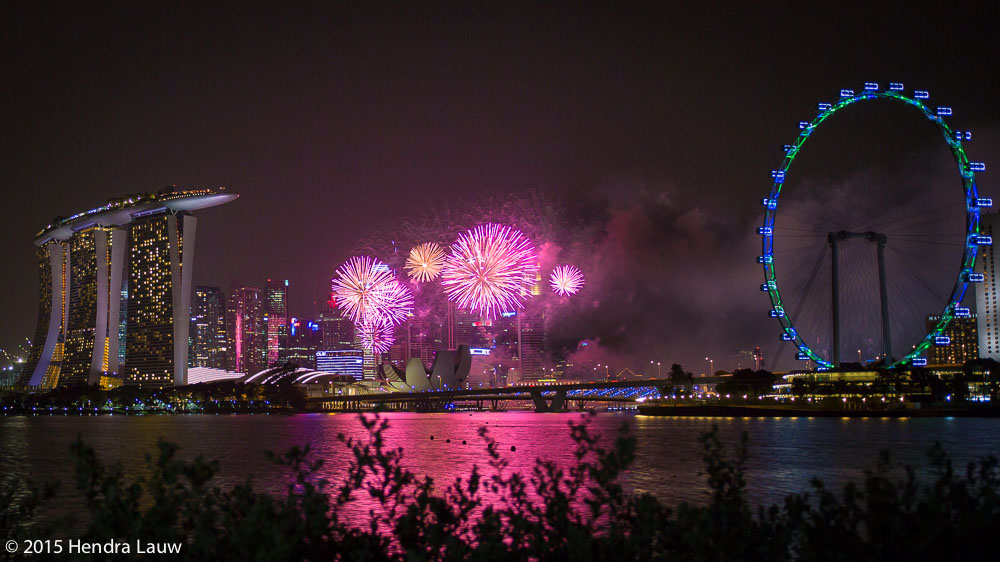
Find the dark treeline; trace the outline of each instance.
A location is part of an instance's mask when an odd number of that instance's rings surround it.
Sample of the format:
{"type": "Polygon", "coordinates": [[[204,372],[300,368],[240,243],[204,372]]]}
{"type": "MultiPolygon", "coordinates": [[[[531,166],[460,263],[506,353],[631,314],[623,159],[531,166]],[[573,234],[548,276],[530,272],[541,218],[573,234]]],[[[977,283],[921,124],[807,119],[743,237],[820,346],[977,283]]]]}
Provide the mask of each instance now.
{"type": "Polygon", "coordinates": [[[250,384],[234,381],[217,381],[190,385],[152,389],[124,386],[109,390],[94,386],[81,385],[61,387],[44,392],[8,390],[0,392],[0,404],[6,412],[21,413],[161,413],[191,412],[196,413],[240,413],[274,411],[298,411],[306,408],[305,395],[301,390],[289,382],[268,385],[250,384]]]}
{"type": "MultiPolygon", "coordinates": [[[[482,429],[490,475],[473,466],[467,476],[439,487],[430,477],[418,477],[402,467],[403,450],[384,446],[385,420],[361,417],[370,434],[368,440],[340,439],[354,454],[337,483],[318,477],[324,461],[297,447],[275,460],[291,473],[286,494],[272,495],[255,490],[250,482],[224,490],[213,482],[218,464],[204,459],[178,460],[176,446],[161,441],[146,476],[127,477],[120,465],[102,463],[93,449],[79,441],[71,450],[87,518],[84,522],[50,521],[43,515],[55,488],[8,480],[0,490],[0,532],[9,540],[57,538],[76,528],[71,538],[96,543],[110,541],[183,542],[181,554],[170,559],[203,560],[971,560],[989,556],[993,534],[1000,526],[1000,468],[992,456],[958,471],[937,445],[928,452],[934,475],[930,483],[919,483],[912,468],[893,468],[886,452],[862,482],[834,491],[815,480],[811,490],[788,494],[781,505],[754,508],[748,504],[744,472],[747,450],[746,436],[735,451],[726,452],[715,429],[701,437],[709,495],[703,505],[666,506],[651,495],[626,492],[619,479],[633,462],[636,441],[625,428],[609,448],[590,433],[587,424],[571,424],[576,463],[567,467],[539,459],[530,475],[510,472],[496,442],[482,429]],[[367,521],[348,520],[347,505],[362,497],[374,506],[367,521]]],[[[131,555],[94,555],[99,560],[130,559],[131,555]]]]}

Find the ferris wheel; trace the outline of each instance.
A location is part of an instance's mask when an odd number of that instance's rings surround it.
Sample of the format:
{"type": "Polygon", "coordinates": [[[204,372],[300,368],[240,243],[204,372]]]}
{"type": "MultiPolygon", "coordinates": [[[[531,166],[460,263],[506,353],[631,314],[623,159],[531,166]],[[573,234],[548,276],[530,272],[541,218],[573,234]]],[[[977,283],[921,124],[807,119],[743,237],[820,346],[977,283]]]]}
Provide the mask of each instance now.
{"type": "MultiPolygon", "coordinates": [[[[906,95],[903,84],[892,82],[884,90],[876,83],[866,83],[861,91],[842,89],[836,102],[818,104],[818,114],[810,121],[799,121],[800,133],[793,143],[783,146],[784,157],[781,166],[771,172],[772,185],[769,195],[763,199],[764,221],[758,232],[762,239],[762,251],[756,260],[763,266],[764,282],[759,288],[769,296],[771,307],[767,313],[781,324],[780,339],[797,347],[796,360],[813,362],[818,369],[838,368],[850,344],[850,355],[856,345],[860,363],[866,343],[876,348],[872,361],[890,367],[900,365],[925,365],[927,349],[952,343],[944,331],[954,317],[971,317],[971,310],[961,304],[970,283],[983,282],[984,275],[974,270],[978,247],[992,244],[991,238],[980,233],[980,211],[993,201],[979,196],[974,173],[985,171],[985,163],[969,161],[962,143],[972,139],[971,132],[952,129],[944,120],[953,113],[950,107],[930,105],[928,91],[918,90],[906,95]],[[798,215],[789,226],[778,220],[778,211],[796,200],[796,188],[788,188],[800,166],[794,166],[820,125],[847,108],[878,100],[917,110],[907,112],[931,122],[945,142],[958,173],[962,194],[960,199],[956,189],[935,186],[924,199],[908,186],[898,187],[896,192],[887,191],[886,185],[895,183],[879,177],[839,198],[825,195],[795,206],[798,215]],[[955,248],[936,265],[919,262],[931,253],[915,246],[919,243],[955,248]],[[869,314],[873,320],[858,331],[875,333],[848,334],[845,325],[857,317],[869,314]],[[933,198],[951,196],[955,211],[946,219],[936,213],[942,205],[933,198]],[[936,309],[914,334],[917,314],[923,320],[930,301],[936,309]],[[917,311],[901,325],[896,313],[908,306],[917,311]],[[871,202],[858,208],[848,208],[855,197],[871,197],[871,202]],[[951,226],[947,236],[929,231],[944,222],[951,226]],[[812,321],[798,327],[794,322],[799,315],[812,321]],[[862,286],[852,287],[855,278],[869,280],[862,286]],[[935,279],[938,288],[928,281],[938,269],[941,273],[935,279]],[[845,302],[854,304],[856,310],[844,310],[845,302]],[[910,276],[912,288],[900,285],[910,276]],[[824,213],[833,217],[824,221],[816,217],[824,213]],[[829,285],[819,279],[829,273],[829,285]],[[792,297],[784,289],[795,285],[792,297]],[[912,198],[915,202],[908,209],[905,203],[912,198]]],[[[822,193],[814,185],[811,192],[822,193]]]]}

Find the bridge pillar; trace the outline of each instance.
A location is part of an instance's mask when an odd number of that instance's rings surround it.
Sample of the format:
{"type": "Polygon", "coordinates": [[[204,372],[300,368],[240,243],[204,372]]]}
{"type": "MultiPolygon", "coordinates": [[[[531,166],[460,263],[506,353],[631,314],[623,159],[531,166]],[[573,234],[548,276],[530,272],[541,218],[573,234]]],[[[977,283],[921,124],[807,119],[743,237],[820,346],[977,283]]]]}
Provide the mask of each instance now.
{"type": "Polygon", "coordinates": [[[549,407],[551,411],[559,412],[565,409],[566,394],[567,394],[566,390],[557,390],[555,397],[552,400],[549,407]]]}
{"type": "Polygon", "coordinates": [[[533,390],[529,393],[535,406],[536,413],[545,412],[549,412],[549,406],[545,400],[542,396],[540,391],[533,390]]]}
{"type": "Polygon", "coordinates": [[[561,411],[565,408],[566,394],[566,390],[558,390],[552,401],[547,403],[540,390],[531,390],[530,395],[535,406],[536,413],[540,413],[554,411],[561,411]]]}

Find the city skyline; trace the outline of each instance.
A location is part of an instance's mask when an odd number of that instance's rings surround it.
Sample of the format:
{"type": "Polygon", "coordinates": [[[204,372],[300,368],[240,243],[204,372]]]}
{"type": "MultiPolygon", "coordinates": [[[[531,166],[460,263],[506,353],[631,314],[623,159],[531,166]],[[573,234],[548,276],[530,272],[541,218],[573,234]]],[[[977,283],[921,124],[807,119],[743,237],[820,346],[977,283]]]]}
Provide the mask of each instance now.
{"type": "MultiPolygon", "coordinates": [[[[556,335],[557,341],[600,341],[611,357],[645,355],[694,366],[707,354],[725,356],[759,346],[772,357],[778,334],[758,293],[759,271],[753,261],[760,207],[779,149],[819,101],[869,80],[900,80],[955,108],[957,124],[976,132],[969,154],[989,163],[998,150],[997,111],[988,99],[998,84],[994,73],[973,71],[992,68],[988,18],[972,19],[924,6],[936,15],[911,28],[891,25],[896,11],[886,5],[839,12],[829,17],[855,22],[849,38],[815,26],[806,7],[776,15],[748,7],[697,6],[683,7],[528,8],[456,9],[415,5],[386,19],[389,9],[380,6],[264,14],[255,7],[187,9],[171,14],[38,11],[24,5],[13,10],[6,47],[19,88],[9,91],[5,115],[17,140],[7,149],[11,206],[25,210],[4,221],[2,258],[11,273],[11,288],[2,298],[10,319],[0,330],[0,346],[11,348],[34,334],[36,281],[29,237],[55,214],[68,214],[114,195],[170,185],[230,185],[244,196],[238,204],[221,208],[199,230],[200,243],[193,284],[227,287],[231,279],[290,279],[289,313],[302,315],[321,296],[332,273],[370,231],[487,201],[530,197],[532,188],[564,201],[597,233],[593,243],[602,271],[586,288],[603,294],[569,316],[556,335]],[[257,44],[250,36],[286,36],[283,45],[257,44]],[[692,18],[714,23],[709,30],[679,24],[692,18]],[[875,53],[864,46],[877,38],[884,47],[875,53]],[[961,65],[951,63],[959,44],[961,65]]],[[[992,194],[995,181],[988,172],[980,178],[980,191],[992,194]]]]}

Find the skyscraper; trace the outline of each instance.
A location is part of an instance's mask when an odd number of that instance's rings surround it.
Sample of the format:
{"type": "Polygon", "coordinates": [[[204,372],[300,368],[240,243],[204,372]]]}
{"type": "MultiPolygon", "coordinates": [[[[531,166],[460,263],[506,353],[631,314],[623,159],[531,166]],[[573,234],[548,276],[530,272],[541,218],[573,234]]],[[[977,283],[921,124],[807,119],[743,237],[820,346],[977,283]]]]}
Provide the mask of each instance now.
{"type": "Polygon", "coordinates": [[[105,374],[123,373],[128,384],[164,386],[186,382],[189,322],[188,317],[196,219],[190,213],[198,209],[229,202],[238,196],[222,188],[179,191],[171,187],[156,194],[139,194],[113,200],[97,208],[53,221],[35,239],[40,282],[38,324],[29,359],[17,384],[50,388],[70,384],[94,384],[105,374]]]}
{"type": "MultiPolygon", "coordinates": [[[[983,275],[983,281],[975,284],[976,306],[977,315],[978,349],[979,358],[1000,360],[1000,325],[998,316],[1000,309],[997,299],[997,274],[994,245],[979,246],[975,267],[975,271],[983,275]]],[[[1000,213],[983,213],[980,217],[980,232],[985,235],[993,236],[995,241],[1000,234],[1000,213]]]]}
{"type": "Polygon", "coordinates": [[[266,329],[264,321],[264,306],[260,288],[242,285],[233,279],[231,285],[230,294],[227,304],[228,356],[228,367],[236,372],[251,374],[257,373],[267,367],[266,340],[266,329]]]}
{"type": "Polygon", "coordinates": [[[318,303],[318,313],[317,317],[322,339],[322,349],[331,350],[361,349],[355,346],[355,332],[353,323],[343,315],[339,308],[329,303],[318,303]]]}
{"type": "Polygon", "coordinates": [[[288,280],[276,281],[268,279],[265,286],[264,303],[264,311],[267,331],[266,342],[267,364],[271,366],[287,362],[288,334],[289,319],[287,309],[288,280]]]}
{"type": "Polygon", "coordinates": [[[156,212],[129,225],[129,260],[125,372],[126,384],[142,386],[165,386],[186,384],[190,299],[196,220],[192,215],[156,212]]]}
{"type": "Polygon", "coordinates": [[[205,367],[217,369],[226,369],[228,356],[227,345],[228,337],[226,327],[226,308],[224,294],[220,287],[204,286],[197,286],[195,293],[190,330],[191,349],[189,361],[191,367],[205,367]]]}

